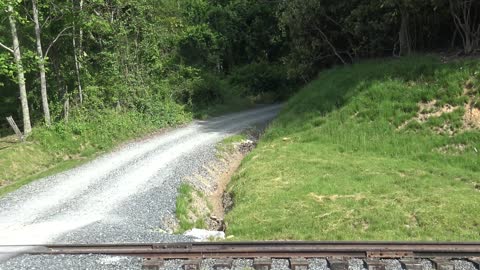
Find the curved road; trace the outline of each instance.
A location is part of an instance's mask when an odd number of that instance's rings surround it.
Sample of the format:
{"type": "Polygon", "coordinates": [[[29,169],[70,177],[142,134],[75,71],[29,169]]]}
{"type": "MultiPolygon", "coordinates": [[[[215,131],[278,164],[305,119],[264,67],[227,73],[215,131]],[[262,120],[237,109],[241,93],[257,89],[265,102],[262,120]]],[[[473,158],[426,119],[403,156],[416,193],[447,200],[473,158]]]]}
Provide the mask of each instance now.
{"type": "Polygon", "coordinates": [[[182,236],[165,233],[169,223],[174,217],[176,193],[181,181],[186,177],[202,171],[202,166],[215,158],[215,145],[224,138],[253,125],[264,124],[274,118],[280,109],[280,105],[275,105],[220,117],[205,121],[196,121],[187,126],[138,142],[131,143],[114,152],[106,154],[91,162],[69,171],[36,181],[0,199],[0,245],[60,243],[101,243],[182,241],[189,240],[182,236]]]}

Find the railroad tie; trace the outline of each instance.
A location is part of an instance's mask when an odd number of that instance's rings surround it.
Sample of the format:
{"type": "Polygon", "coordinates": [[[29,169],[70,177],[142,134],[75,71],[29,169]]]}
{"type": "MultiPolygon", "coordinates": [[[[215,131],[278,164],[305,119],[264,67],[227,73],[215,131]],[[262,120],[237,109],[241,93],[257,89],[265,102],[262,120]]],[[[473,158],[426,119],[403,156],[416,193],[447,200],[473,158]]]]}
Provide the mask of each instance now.
{"type": "Polygon", "coordinates": [[[309,263],[307,259],[303,258],[291,258],[289,259],[290,269],[293,270],[306,270],[308,269],[309,263]]]}
{"type": "Polygon", "coordinates": [[[454,265],[452,261],[444,259],[430,259],[431,263],[432,261],[433,267],[437,270],[454,270],[454,265]]]}
{"type": "Polygon", "coordinates": [[[421,261],[412,259],[401,259],[400,262],[403,268],[407,270],[422,270],[423,268],[421,261]]]}
{"type": "Polygon", "coordinates": [[[272,262],[271,258],[267,258],[264,257],[260,258],[255,258],[253,264],[254,269],[257,270],[270,270],[271,268],[272,262]]]}
{"type": "Polygon", "coordinates": [[[164,261],[163,259],[153,258],[147,258],[143,260],[142,270],[159,270],[164,267],[164,261]]]}
{"type": "Polygon", "coordinates": [[[193,259],[189,260],[186,260],[182,262],[184,270],[200,270],[200,267],[202,260],[198,259],[193,259]]]}
{"type": "Polygon", "coordinates": [[[386,268],[385,263],[382,261],[374,259],[367,259],[365,262],[368,270],[385,270],[386,268]]]}
{"type": "Polygon", "coordinates": [[[330,269],[331,270],[348,270],[349,266],[348,260],[344,259],[332,258],[333,259],[327,258],[328,265],[330,269]]]}
{"type": "Polygon", "coordinates": [[[213,268],[217,270],[218,269],[231,269],[232,267],[233,259],[217,259],[214,264],[213,267],[213,268]]]}
{"type": "Polygon", "coordinates": [[[480,270],[480,257],[470,257],[472,258],[468,258],[468,261],[474,264],[475,268],[480,270]]]}

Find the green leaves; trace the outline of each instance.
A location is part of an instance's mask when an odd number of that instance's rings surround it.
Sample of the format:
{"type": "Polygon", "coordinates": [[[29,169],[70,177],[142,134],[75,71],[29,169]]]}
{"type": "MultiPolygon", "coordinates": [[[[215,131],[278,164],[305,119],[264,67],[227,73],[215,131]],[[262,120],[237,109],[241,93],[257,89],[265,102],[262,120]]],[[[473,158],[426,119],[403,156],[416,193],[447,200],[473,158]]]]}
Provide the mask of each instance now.
{"type": "MultiPolygon", "coordinates": [[[[15,76],[14,72],[15,68],[13,62],[13,60],[11,54],[7,53],[0,53],[0,75],[4,75],[13,79],[15,78],[15,76]]],[[[4,86],[2,85],[0,85],[0,86],[4,86]]]]}

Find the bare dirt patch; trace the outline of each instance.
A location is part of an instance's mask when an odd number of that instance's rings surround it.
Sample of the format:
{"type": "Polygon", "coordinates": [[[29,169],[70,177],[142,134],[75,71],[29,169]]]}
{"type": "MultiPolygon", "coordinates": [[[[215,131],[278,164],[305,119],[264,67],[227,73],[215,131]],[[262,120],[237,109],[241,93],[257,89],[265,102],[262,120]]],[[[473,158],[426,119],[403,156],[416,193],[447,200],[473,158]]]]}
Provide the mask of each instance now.
{"type": "MultiPolygon", "coordinates": [[[[458,106],[453,106],[449,104],[446,104],[441,107],[438,107],[437,100],[433,100],[428,102],[419,102],[418,104],[419,110],[417,116],[407,121],[398,127],[398,130],[404,129],[407,125],[413,121],[415,121],[419,123],[423,123],[427,122],[431,118],[435,118],[440,117],[444,114],[453,112],[459,108],[458,106]]],[[[445,125],[435,130],[439,133],[451,133],[450,125],[445,125]]]]}
{"type": "Polygon", "coordinates": [[[330,195],[319,195],[314,193],[310,193],[309,196],[319,203],[323,203],[327,201],[335,201],[339,199],[354,199],[352,200],[359,201],[365,199],[365,197],[363,194],[343,195],[336,195],[338,194],[330,195]]]}
{"type": "MultiPolygon", "coordinates": [[[[413,121],[420,123],[424,123],[433,118],[438,118],[445,114],[454,112],[462,106],[453,106],[449,104],[446,104],[441,107],[437,106],[437,101],[433,100],[428,102],[422,102],[418,103],[419,110],[417,116],[407,121],[398,127],[397,130],[402,130],[410,123],[413,121]]],[[[468,97],[468,102],[463,106],[465,111],[463,118],[463,126],[461,131],[476,129],[480,129],[480,110],[475,101],[476,95],[472,91],[471,81],[467,81],[463,94],[464,96],[468,97]]],[[[458,131],[449,123],[447,122],[442,125],[434,128],[432,130],[439,134],[445,134],[452,135],[458,131]]]]}
{"type": "Polygon", "coordinates": [[[464,144],[450,144],[436,149],[433,151],[435,151],[442,154],[447,154],[460,155],[467,151],[468,146],[464,144]]]}
{"type": "Polygon", "coordinates": [[[446,113],[450,113],[458,109],[458,106],[453,106],[449,104],[446,104],[441,107],[436,106],[438,101],[434,100],[427,103],[419,103],[420,110],[416,120],[422,123],[433,117],[439,117],[446,113]]]}
{"type": "Polygon", "coordinates": [[[464,128],[467,129],[479,129],[480,127],[480,109],[473,106],[472,102],[469,102],[469,103],[465,105],[465,114],[463,118],[464,124],[464,128]]]}

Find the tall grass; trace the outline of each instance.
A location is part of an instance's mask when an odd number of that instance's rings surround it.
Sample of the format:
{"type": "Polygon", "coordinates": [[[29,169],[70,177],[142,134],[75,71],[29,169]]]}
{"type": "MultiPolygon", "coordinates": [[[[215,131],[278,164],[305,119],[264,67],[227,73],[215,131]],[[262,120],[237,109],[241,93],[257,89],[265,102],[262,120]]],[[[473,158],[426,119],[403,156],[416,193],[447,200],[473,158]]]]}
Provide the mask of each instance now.
{"type": "Polygon", "coordinates": [[[478,80],[480,63],[474,60],[443,63],[435,56],[417,56],[401,59],[383,59],[367,61],[346,67],[339,67],[321,73],[318,78],[290,100],[280,116],[267,131],[259,146],[245,161],[230,187],[236,206],[227,218],[230,225],[228,232],[242,239],[309,239],[432,240],[465,240],[480,239],[480,194],[478,188],[480,181],[480,131],[463,129],[463,106],[468,99],[464,94],[465,82],[478,80]],[[459,107],[455,111],[431,118],[421,123],[414,120],[419,111],[419,104],[435,100],[438,108],[446,104],[459,107]],[[438,132],[441,127],[446,127],[446,131],[438,132]]]}

